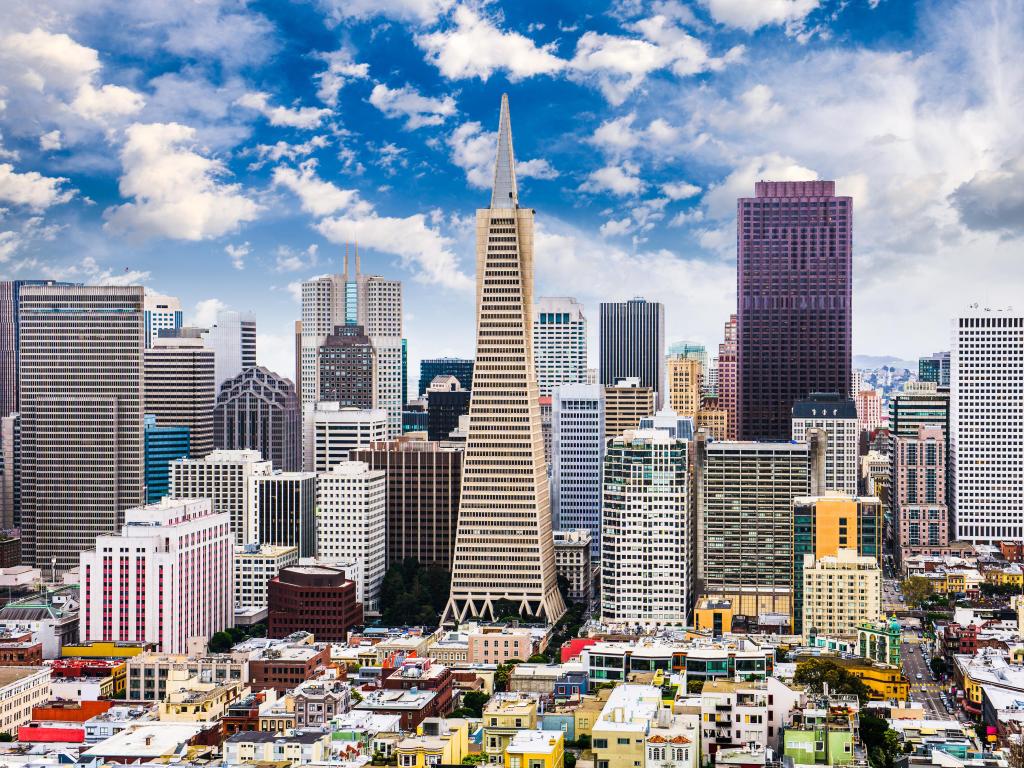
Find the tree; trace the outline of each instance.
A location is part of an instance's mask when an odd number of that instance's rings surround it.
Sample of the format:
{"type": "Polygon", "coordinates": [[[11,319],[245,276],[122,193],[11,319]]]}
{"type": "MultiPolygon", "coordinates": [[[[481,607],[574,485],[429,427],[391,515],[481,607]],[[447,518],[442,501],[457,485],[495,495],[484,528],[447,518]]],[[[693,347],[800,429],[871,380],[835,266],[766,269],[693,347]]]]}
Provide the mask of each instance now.
{"type": "Polygon", "coordinates": [[[401,562],[393,564],[386,573],[382,582],[380,602],[383,623],[394,626],[411,625],[436,625],[448,599],[450,584],[450,574],[444,569],[434,566],[424,566],[414,558],[407,558],[401,562]]]}
{"type": "Polygon", "coordinates": [[[209,651],[213,653],[223,653],[229,651],[233,645],[231,637],[226,631],[221,631],[214,634],[208,643],[209,651]]]}
{"type": "Polygon", "coordinates": [[[16,739],[13,734],[6,732],[0,732],[0,742],[12,742],[16,739]]]}
{"type": "Polygon", "coordinates": [[[898,734],[890,728],[886,720],[862,709],[860,716],[860,736],[872,768],[893,768],[896,758],[902,754],[898,734]]]}
{"type": "Polygon", "coordinates": [[[469,712],[471,717],[482,717],[483,708],[486,704],[490,697],[482,691],[468,691],[462,695],[461,708],[469,712]]]}
{"type": "Polygon", "coordinates": [[[934,588],[930,580],[922,576],[911,576],[901,582],[901,589],[908,606],[912,608],[917,608],[921,607],[925,600],[934,593],[934,588]]]}
{"type": "Polygon", "coordinates": [[[522,663],[518,660],[509,660],[505,663],[499,664],[495,671],[494,680],[494,691],[501,692],[507,691],[512,671],[515,664],[522,663]]]}
{"type": "Polygon", "coordinates": [[[823,692],[824,683],[828,685],[830,693],[856,695],[862,702],[869,697],[869,689],[865,683],[852,673],[833,659],[827,658],[811,658],[798,663],[794,678],[794,682],[800,685],[805,685],[815,692],[823,692]]]}
{"type": "Polygon", "coordinates": [[[549,659],[546,655],[537,653],[532,655],[527,659],[528,663],[548,663],[549,659]]]}
{"type": "Polygon", "coordinates": [[[941,657],[933,656],[930,661],[930,665],[933,675],[938,678],[946,673],[947,669],[946,663],[941,657]]]}
{"type": "Polygon", "coordinates": [[[1017,741],[1010,741],[1005,748],[1005,755],[1009,768],[1024,768],[1024,741],[1019,740],[1017,741]]]}
{"type": "Polygon", "coordinates": [[[702,692],[704,681],[701,679],[688,679],[687,684],[687,692],[690,694],[698,694],[702,692]]]}
{"type": "Polygon", "coordinates": [[[575,754],[571,752],[565,752],[564,757],[564,768],[575,768],[577,763],[577,759],[575,754]]]}

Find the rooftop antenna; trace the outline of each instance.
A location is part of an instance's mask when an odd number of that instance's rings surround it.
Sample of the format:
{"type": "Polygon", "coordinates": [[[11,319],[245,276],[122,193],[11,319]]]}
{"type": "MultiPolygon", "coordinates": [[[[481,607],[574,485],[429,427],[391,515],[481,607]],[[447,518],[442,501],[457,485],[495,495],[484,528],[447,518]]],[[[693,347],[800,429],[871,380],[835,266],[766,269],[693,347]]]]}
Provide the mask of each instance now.
{"type": "Polygon", "coordinates": [[[360,260],[358,249],[358,242],[356,239],[355,244],[355,273],[357,280],[361,273],[360,260]]]}
{"type": "Polygon", "coordinates": [[[348,273],[349,255],[348,242],[346,242],[343,263],[343,277],[347,282],[348,273]]]}

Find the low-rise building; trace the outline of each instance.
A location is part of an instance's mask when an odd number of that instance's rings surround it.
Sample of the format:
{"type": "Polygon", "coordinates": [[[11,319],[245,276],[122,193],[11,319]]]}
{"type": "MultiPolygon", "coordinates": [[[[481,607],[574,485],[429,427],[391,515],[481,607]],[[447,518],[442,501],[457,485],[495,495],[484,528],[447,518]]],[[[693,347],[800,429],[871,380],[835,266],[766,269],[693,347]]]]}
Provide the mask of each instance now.
{"type": "Polygon", "coordinates": [[[871,700],[908,699],[910,692],[910,682],[903,674],[901,668],[875,662],[869,659],[857,658],[833,658],[834,661],[859,678],[869,688],[869,696],[871,700]]]}
{"type": "Polygon", "coordinates": [[[103,712],[95,715],[84,721],[84,728],[85,742],[89,744],[96,744],[137,725],[156,722],[155,708],[142,706],[113,706],[103,712]]]}
{"type": "Polygon", "coordinates": [[[459,765],[469,753],[469,724],[466,720],[458,718],[428,718],[422,722],[419,732],[401,739],[396,745],[394,751],[399,768],[425,768],[438,765],[459,765]]]}
{"type": "Polygon", "coordinates": [[[252,689],[257,691],[271,688],[283,694],[300,684],[319,675],[321,671],[329,665],[329,654],[330,646],[326,644],[313,644],[313,635],[291,635],[282,641],[272,642],[259,648],[249,658],[249,681],[252,689]]]}
{"type": "Polygon", "coordinates": [[[482,740],[483,752],[489,764],[499,764],[504,762],[505,751],[516,732],[537,729],[538,703],[535,698],[521,694],[495,695],[486,705],[482,714],[483,729],[482,740]]]}
{"type": "Polygon", "coordinates": [[[684,686],[693,680],[727,679],[762,680],[773,674],[775,659],[775,644],[744,637],[716,640],[673,641],[658,639],[645,639],[633,642],[619,641],[599,641],[585,648],[580,655],[587,665],[589,679],[592,685],[603,681],[625,681],[631,673],[663,671],[682,675],[684,686]]]}
{"type": "Polygon", "coordinates": [[[560,731],[532,730],[522,730],[514,734],[505,751],[504,762],[505,768],[564,768],[564,734],[560,731]]]}
{"type": "Polygon", "coordinates": [[[469,633],[467,659],[469,663],[487,663],[500,664],[512,659],[524,661],[541,650],[534,634],[529,628],[509,627],[483,627],[469,633]]]}
{"type": "Polygon", "coordinates": [[[856,696],[844,695],[819,696],[802,708],[792,713],[784,733],[783,754],[798,765],[848,765],[865,758],[860,749],[859,726],[859,701],[856,696]]]}
{"type": "Polygon", "coordinates": [[[401,727],[406,730],[413,730],[428,717],[442,717],[446,712],[439,706],[438,692],[413,688],[408,690],[395,690],[381,689],[365,694],[362,701],[354,705],[353,709],[368,711],[379,714],[400,716],[401,727]]]}
{"type": "Polygon", "coordinates": [[[268,588],[268,633],[271,637],[284,638],[298,631],[310,631],[322,642],[344,642],[350,630],[363,623],[363,606],[357,599],[356,583],[347,578],[344,570],[325,566],[293,566],[282,569],[270,582],[268,588]]]}
{"type": "Polygon", "coordinates": [[[123,698],[126,690],[126,662],[120,659],[84,659],[63,658],[54,660],[50,666],[52,695],[58,698],[65,698],[75,700],[87,700],[123,698]]]}
{"type": "Polygon", "coordinates": [[[853,635],[861,623],[878,621],[881,615],[881,570],[875,556],[857,556],[857,550],[840,548],[836,556],[826,556],[816,559],[813,554],[804,555],[803,580],[803,622],[804,634],[853,635]]]}
{"type": "Polygon", "coordinates": [[[291,694],[294,700],[297,727],[302,728],[324,726],[336,716],[348,712],[351,707],[351,687],[346,681],[338,679],[336,670],[329,670],[319,677],[305,682],[296,687],[291,694]]]}
{"type": "Polygon", "coordinates": [[[645,751],[645,768],[697,768],[700,764],[700,713],[673,712],[663,708],[658,711],[656,719],[652,721],[646,738],[645,751]]]}
{"type": "Polygon", "coordinates": [[[79,633],[79,589],[77,584],[62,587],[52,591],[44,590],[10,602],[0,610],[0,630],[20,632],[32,632],[43,645],[43,659],[54,659],[60,657],[63,644],[77,642],[79,633]]]}
{"type": "Polygon", "coordinates": [[[884,619],[876,622],[863,622],[857,626],[857,644],[859,656],[875,661],[897,667],[901,666],[901,653],[902,631],[899,621],[894,617],[888,620],[884,619]]]}
{"type": "Polygon", "coordinates": [[[167,680],[167,693],[158,706],[158,719],[162,722],[210,722],[219,721],[233,702],[248,694],[249,690],[239,681],[226,681],[221,683],[209,682],[191,676],[183,670],[172,670],[167,680]]]}
{"type": "Polygon", "coordinates": [[[211,726],[201,723],[141,723],[126,729],[83,750],[79,756],[83,762],[95,760],[113,763],[165,763],[187,752],[189,747],[202,741],[211,726]]]}
{"type": "Polygon", "coordinates": [[[749,743],[763,745],[768,743],[768,703],[769,695],[764,684],[759,682],[743,683],[720,679],[705,682],[701,692],[701,713],[702,743],[708,745],[706,753],[713,756],[718,749],[742,746],[749,743]]]}
{"type": "Polygon", "coordinates": [[[992,692],[996,691],[1024,696],[1024,665],[1010,664],[1000,650],[992,648],[981,648],[973,656],[957,655],[953,657],[953,676],[958,688],[963,691],[962,705],[968,713],[977,716],[982,715],[983,703],[983,688],[988,687],[992,692]]]}
{"type": "Polygon", "coordinates": [[[468,663],[469,633],[460,629],[446,632],[439,640],[429,647],[429,658],[435,661],[450,667],[468,663]]]}
{"type": "Polygon", "coordinates": [[[0,630],[0,666],[41,666],[43,659],[43,648],[42,641],[31,631],[13,628],[0,630]]]}
{"type": "Polygon", "coordinates": [[[633,768],[644,763],[646,752],[646,740],[652,721],[656,721],[662,705],[661,690],[657,687],[648,685],[622,684],[613,689],[592,730],[592,747],[595,757],[595,765],[599,768],[633,768]]]}
{"type": "Polygon", "coordinates": [[[223,747],[225,767],[249,764],[304,765],[327,762],[330,756],[330,734],[319,731],[296,731],[286,734],[255,731],[248,731],[234,734],[225,740],[223,747]]]}
{"type": "Polygon", "coordinates": [[[0,733],[16,735],[19,727],[31,722],[34,707],[41,705],[51,697],[50,669],[38,667],[14,666],[2,666],[0,670],[0,733]]]}
{"type": "Polygon", "coordinates": [[[232,681],[245,683],[249,681],[249,652],[234,651],[230,653],[214,654],[199,652],[184,654],[172,654],[148,652],[131,657],[127,662],[126,699],[135,702],[153,702],[162,700],[167,693],[166,683],[171,670],[182,670],[190,676],[217,683],[232,681]]]}

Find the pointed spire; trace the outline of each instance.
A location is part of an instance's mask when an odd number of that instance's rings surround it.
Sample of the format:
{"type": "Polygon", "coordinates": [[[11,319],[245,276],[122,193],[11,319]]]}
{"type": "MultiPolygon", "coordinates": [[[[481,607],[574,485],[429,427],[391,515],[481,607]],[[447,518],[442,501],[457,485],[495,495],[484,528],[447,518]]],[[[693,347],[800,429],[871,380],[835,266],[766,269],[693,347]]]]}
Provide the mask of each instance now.
{"type": "Polygon", "coordinates": [[[494,181],[490,208],[518,208],[518,197],[515,173],[515,165],[507,94],[503,94],[501,102],[494,181]]]}
{"type": "Polygon", "coordinates": [[[356,239],[355,244],[355,276],[357,281],[360,276],[361,272],[360,260],[358,248],[358,242],[356,239]]]}
{"type": "Polygon", "coordinates": [[[348,278],[349,257],[349,253],[348,242],[345,243],[345,248],[343,264],[343,278],[346,282],[348,278]]]}

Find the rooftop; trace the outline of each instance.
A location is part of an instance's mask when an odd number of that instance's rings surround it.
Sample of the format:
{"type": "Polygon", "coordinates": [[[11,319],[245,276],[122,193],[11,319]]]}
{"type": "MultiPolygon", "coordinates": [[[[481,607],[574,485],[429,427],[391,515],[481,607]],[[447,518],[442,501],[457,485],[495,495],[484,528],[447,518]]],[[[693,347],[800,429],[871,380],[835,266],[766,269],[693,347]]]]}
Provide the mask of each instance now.
{"type": "Polygon", "coordinates": [[[130,727],[81,752],[82,757],[110,757],[155,758],[177,752],[185,744],[202,732],[207,726],[196,724],[174,723],[157,723],[130,727]]]}
{"type": "Polygon", "coordinates": [[[524,754],[528,753],[541,754],[553,754],[561,741],[564,746],[564,732],[554,730],[520,730],[514,734],[511,741],[507,747],[506,752],[510,754],[524,754]]]}
{"type": "Polygon", "coordinates": [[[248,731],[242,731],[234,734],[226,739],[226,743],[274,743],[285,744],[290,743],[313,744],[324,738],[325,734],[318,730],[314,731],[298,730],[286,735],[270,732],[248,731]]]}

